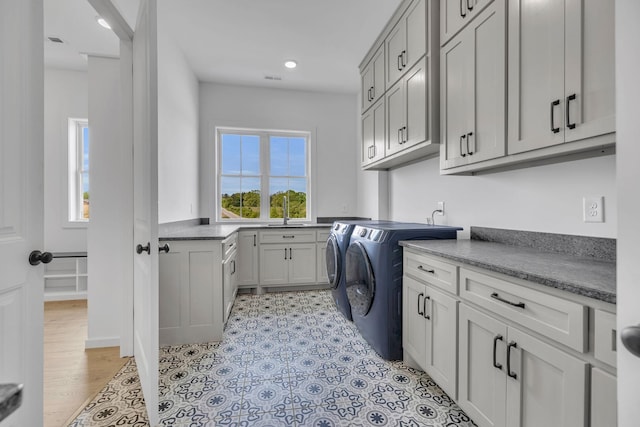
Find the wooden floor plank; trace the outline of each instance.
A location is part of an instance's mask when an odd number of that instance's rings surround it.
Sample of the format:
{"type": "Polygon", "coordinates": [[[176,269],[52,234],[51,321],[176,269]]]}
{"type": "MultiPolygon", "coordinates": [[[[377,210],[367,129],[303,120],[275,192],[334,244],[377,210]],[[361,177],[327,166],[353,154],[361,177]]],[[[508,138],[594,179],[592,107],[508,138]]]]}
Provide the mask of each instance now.
{"type": "Polygon", "coordinates": [[[85,340],[87,336],[87,300],[76,300],[72,301],[53,301],[45,303],[44,324],[44,427],[63,427],[71,416],[89,399],[102,389],[128,359],[119,357],[119,348],[115,347],[85,350],[85,340]]]}

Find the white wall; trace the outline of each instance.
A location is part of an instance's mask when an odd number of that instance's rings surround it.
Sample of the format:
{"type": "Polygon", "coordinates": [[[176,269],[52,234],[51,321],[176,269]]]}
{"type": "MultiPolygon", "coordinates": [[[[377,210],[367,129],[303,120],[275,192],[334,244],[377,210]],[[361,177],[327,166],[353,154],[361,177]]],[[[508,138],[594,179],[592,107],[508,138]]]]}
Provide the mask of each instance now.
{"type": "Polygon", "coordinates": [[[86,223],[76,227],[68,222],[68,118],[88,118],[88,89],[86,72],[45,68],[44,101],[45,136],[44,147],[44,186],[45,192],[44,209],[44,249],[51,252],[80,251],[87,251],[87,232],[86,223]]]}
{"type": "Polygon", "coordinates": [[[357,212],[356,179],[357,150],[355,144],[357,131],[354,119],[358,114],[356,95],[320,93],[264,88],[201,83],[200,88],[201,187],[201,216],[214,218],[215,168],[215,126],[225,126],[270,129],[310,131],[315,133],[315,153],[312,164],[315,174],[312,202],[312,216],[351,216],[357,212]]]}
{"type": "Polygon", "coordinates": [[[459,237],[467,237],[470,225],[477,226],[616,238],[617,216],[615,178],[615,155],[602,157],[474,176],[440,176],[439,171],[439,159],[430,159],[389,171],[389,215],[392,220],[426,222],[439,201],[445,201],[445,217],[435,217],[437,224],[462,226],[466,230],[459,237]],[[582,196],[600,195],[605,197],[605,223],[584,223],[582,215],[582,196]]]}
{"type": "MultiPolygon", "coordinates": [[[[638,69],[640,69],[640,51],[637,46],[640,34],[637,18],[640,14],[640,3],[636,0],[617,0],[616,5],[616,73],[617,91],[616,96],[617,126],[617,188],[619,200],[618,225],[617,271],[617,313],[618,331],[622,331],[624,327],[640,324],[640,311],[638,307],[640,300],[640,271],[638,264],[640,257],[640,228],[639,224],[640,194],[638,187],[640,180],[640,170],[637,165],[640,154],[640,123],[638,119],[638,100],[640,96],[640,85],[637,78],[638,69]]],[[[637,402],[640,391],[640,359],[627,352],[620,342],[618,347],[618,427],[633,427],[638,425],[640,418],[640,407],[637,402]]]]}
{"type": "Polygon", "coordinates": [[[159,224],[169,222],[197,218],[199,210],[198,190],[199,180],[198,99],[198,82],[181,52],[168,32],[169,23],[164,21],[170,18],[159,12],[158,51],[158,209],[159,224]]]}
{"type": "Polygon", "coordinates": [[[119,345],[123,319],[124,313],[122,309],[124,291],[132,286],[132,270],[133,196],[132,149],[131,140],[122,136],[121,113],[122,109],[119,59],[89,57],[89,116],[91,139],[90,167],[91,175],[91,222],[88,234],[88,335],[86,343],[87,348],[119,345]]]}

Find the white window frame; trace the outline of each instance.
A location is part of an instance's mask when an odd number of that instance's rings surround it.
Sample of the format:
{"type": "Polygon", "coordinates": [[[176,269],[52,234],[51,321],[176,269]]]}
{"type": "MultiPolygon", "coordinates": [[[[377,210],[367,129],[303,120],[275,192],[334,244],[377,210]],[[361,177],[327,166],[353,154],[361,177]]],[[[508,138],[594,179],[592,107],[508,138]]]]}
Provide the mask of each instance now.
{"type": "MultiPolygon", "coordinates": [[[[222,223],[281,223],[283,218],[270,218],[270,205],[269,182],[271,177],[270,172],[270,137],[274,136],[291,137],[301,137],[306,139],[306,210],[307,218],[293,218],[291,222],[304,223],[312,222],[313,214],[313,174],[312,167],[313,137],[312,132],[306,131],[260,129],[225,127],[215,127],[215,147],[216,163],[214,207],[215,222],[222,223]],[[223,134],[248,135],[259,136],[260,141],[260,218],[222,218],[221,200],[222,164],[222,152],[221,147],[223,134]]],[[[301,178],[297,176],[285,176],[291,178],[301,178]]],[[[276,178],[283,178],[281,175],[276,178]]]]}
{"type": "Polygon", "coordinates": [[[82,169],[83,163],[83,141],[82,128],[88,127],[88,119],[84,118],[68,118],[68,217],[68,225],[86,226],[90,220],[83,217],[83,207],[82,174],[90,171],[82,169]]]}

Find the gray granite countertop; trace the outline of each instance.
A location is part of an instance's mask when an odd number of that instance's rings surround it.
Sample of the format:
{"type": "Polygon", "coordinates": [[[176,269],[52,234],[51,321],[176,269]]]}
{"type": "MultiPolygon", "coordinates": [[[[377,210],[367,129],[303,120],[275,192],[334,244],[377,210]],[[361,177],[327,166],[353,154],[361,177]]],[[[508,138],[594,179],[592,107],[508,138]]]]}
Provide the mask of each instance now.
{"type": "Polygon", "coordinates": [[[12,413],[19,408],[22,402],[22,385],[14,384],[0,384],[0,422],[12,413]]]}
{"type": "Polygon", "coordinates": [[[286,227],[284,226],[271,226],[259,224],[233,224],[213,225],[185,224],[177,227],[173,225],[171,226],[160,225],[159,230],[159,240],[164,241],[191,240],[223,240],[235,232],[242,230],[278,230],[329,229],[332,224],[328,224],[305,223],[304,225],[298,225],[286,227]]]}
{"type": "Polygon", "coordinates": [[[614,261],[546,251],[534,248],[509,245],[504,243],[479,240],[432,240],[428,241],[402,241],[402,246],[462,263],[482,268],[542,285],[551,287],[614,304],[616,303],[616,265],[614,261]]]}

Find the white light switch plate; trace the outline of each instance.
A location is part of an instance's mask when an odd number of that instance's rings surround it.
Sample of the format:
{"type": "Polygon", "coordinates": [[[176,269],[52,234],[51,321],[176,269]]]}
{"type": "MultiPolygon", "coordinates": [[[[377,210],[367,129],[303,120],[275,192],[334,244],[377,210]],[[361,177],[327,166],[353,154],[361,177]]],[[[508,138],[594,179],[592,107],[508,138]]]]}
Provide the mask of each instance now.
{"type": "Polygon", "coordinates": [[[600,196],[584,196],[583,199],[583,218],[584,222],[604,222],[604,197],[600,196]]]}

